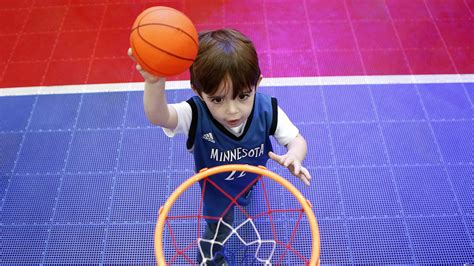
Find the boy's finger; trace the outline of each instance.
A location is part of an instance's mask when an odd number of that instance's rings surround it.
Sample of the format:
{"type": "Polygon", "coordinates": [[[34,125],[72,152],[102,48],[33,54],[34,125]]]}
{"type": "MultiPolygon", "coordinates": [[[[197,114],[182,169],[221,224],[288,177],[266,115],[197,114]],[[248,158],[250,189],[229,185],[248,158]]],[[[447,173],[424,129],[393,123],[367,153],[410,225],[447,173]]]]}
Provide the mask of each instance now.
{"type": "Polygon", "coordinates": [[[304,184],[308,186],[310,186],[311,185],[309,181],[306,179],[304,179],[304,184]]]}
{"type": "Polygon", "coordinates": [[[311,180],[312,178],[309,172],[305,167],[301,167],[301,171],[304,173],[308,180],[311,180]]]}
{"type": "Polygon", "coordinates": [[[304,183],[309,186],[310,184],[311,176],[309,172],[306,168],[302,167],[301,170],[301,174],[304,179],[304,183]]]}
{"type": "Polygon", "coordinates": [[[268,154],[271,159],[279,163],[280,164],[282,164],[282,157],[270,151],[268,154]]]}
{"type": "Polygon", "coordinates": [[[310,182],[309,181],[303,172],[301,172],[299,176],[299,177],[304,184],[308,186],[310,186],[310,182]]]}
{"type": "Polygon", "coordinates": [[[270,151],[268,154],[268,156],[271,158],[269,159],[275,160],[276,155],[272,152],[270,151]]]}
{"type": "Polygon", "coordinates": [[[294,162],[293,158],[289,157],[286,157],[286,158],[283,163],[284,168],[285,167],[288,167],[290,165],[294,163],[294,162]]]}
{"type": "Polygon", "coordinates": [[[294,162],[293,163],[295,175],[299,175],[301,170],[301,165],[297,162],[296,161],[294,162]]]}
{"type": "Polygon", "coordinates": [[[135,57],[133,55],[132,50],[130,47],[127,52],[128,56],[133,60],[136,61],[135,57]]]}
{"type": "Polygon", "coordinates": [[[305,175],[302,170],[299,175],[296,176],[307,186],[311,185],[310,184],[305,175]]]}

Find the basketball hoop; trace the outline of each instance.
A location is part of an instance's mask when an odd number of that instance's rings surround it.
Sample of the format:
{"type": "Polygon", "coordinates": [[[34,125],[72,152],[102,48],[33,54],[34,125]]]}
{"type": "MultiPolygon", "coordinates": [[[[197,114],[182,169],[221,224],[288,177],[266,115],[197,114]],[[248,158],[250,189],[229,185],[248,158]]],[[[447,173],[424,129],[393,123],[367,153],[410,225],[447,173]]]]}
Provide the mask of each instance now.
{"type": "MultiPolygon", "coordinates": [[[[211,245],[211,251],[214,244],[223,245],[231,238],[237,239],[244,247],[253,246],[255,247],[251,255],[255,260],[263,265],[282,264],[284,257],[288,254],[294,254],[294,256],[302,260],[300,264],[311,265],[318,265],[320,253],[320,238],[318,226],[310,202],[306,200],[303,196],[292,184],[282,177],[268,170],[262,166],[257,167],[248,165],[232,164],[234,165],[225,165],[203,170],[188,179],[183,183],[173,192],[165,203],[160,209],[159,214],[158,221],[155,228],[155,234],[154,239],[156,260],[158,265],[168,265],[176,263],[176,258],[183,257],[183,263],[196,264],[196,261],[184,253],[194,250],[202,255],[201,244],[206,243],[211,245]],[[294,196],[301,208],[288,210],[272,210],[267,201],[268,210],[260,214],[253,216],[249,215],[243,208],[236,203],[236,199],[231,199],[233,202],[246,216],[243,222],[238,223],[231,225],[219,218],[217,227],[227,227],[230,233],[223,241],[215,241],[215,239],[202,239],[197,237],[184,247],[181,248],[176,245],[176,234],[174,234],[169,221],[180,219],[196,219],[197,231],[199,231],[199,225],[202,215],[186,215],[177,217],[169,216],[170,211],[175,203],[188,188],[202,180],[207,180],[207,178],[216,174],[229,172],[238,171],[253,173],[259,176],[255,182],[261,180],[263,185],[264,181],[262,177],[266,177],[274,181],[283,187],[294,196]],[[294,229],[288,230],[292,235],[286,244],[275,235],[274,239],[267,239],[261,236],[255,222],[258,218],[266,215],[270,216],[270,223],[273,231],[272,213],[282,213],[286,211],[298,214],[294,229]],[[303,233],[305,238],[310,238],[311,251],[303,255],[292,243],[295,233],[298,229],[298,225],[303,224],[303,220],[312,234],[303,233]],[[168,229],[170,244],[174,249],[174,254],[166,256],[163,251],[164,245],[163,246],[165,226],[168,229]],[[254,239],[248,240],[238,231],[243,227],[247,227],[254,239]],[[278,245],[281,254],[275,255],[275,249],[278,245]],[[264,245],[269,252],[262,252],[264,245]]],[[[214,259],[213,258],[203,258],[204,262],[214,259]]],[[[202,198],[199,206],[202,207],[202,198]]],[[[188,239],[190,234],[185,235],[188,239]]],[[[265,190],[264,192],[268,200],[265,190]]]]}

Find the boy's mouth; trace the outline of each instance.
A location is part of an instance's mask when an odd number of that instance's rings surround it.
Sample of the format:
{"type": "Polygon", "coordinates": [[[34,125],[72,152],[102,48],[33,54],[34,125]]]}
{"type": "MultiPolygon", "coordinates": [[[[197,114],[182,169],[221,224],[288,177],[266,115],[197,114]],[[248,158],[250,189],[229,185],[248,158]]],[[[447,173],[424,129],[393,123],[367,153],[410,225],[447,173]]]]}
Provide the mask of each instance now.
{"type": "Polygon", "coordinates": [[[236,119],[232,120],[227,120],[226,122],[229,127],[235,127],[239,125],[240,125],[240,119],[236,119]]]}

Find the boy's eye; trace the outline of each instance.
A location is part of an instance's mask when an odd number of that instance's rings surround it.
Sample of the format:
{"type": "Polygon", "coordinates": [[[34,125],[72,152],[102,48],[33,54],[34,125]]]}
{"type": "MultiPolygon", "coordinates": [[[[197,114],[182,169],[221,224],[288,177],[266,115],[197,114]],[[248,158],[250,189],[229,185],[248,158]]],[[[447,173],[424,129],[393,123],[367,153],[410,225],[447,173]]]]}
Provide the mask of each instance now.
{"type": "Polygon", "coordinates": [[[215,98],[211,98],[211,102],[215,103],[219,104],[217,103],[222,103],[223,102],[223,98],[217,97],[215,98]]]}
{"type": "Polygon", "coordinates": [[[240,100],[244,100],[246,99],[251,95],[248,94],[241,94],[238,96],[240,100]]]}

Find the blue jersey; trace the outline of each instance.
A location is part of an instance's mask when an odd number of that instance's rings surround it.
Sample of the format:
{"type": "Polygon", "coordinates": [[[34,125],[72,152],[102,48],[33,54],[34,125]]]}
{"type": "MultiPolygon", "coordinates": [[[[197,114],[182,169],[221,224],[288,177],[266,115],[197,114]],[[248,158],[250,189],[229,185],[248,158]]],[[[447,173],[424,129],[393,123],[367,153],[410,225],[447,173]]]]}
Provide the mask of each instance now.
{"type": "MultiPolygon", "coordinates": [[[[187,101],[190,105],[193,113],[192,120],[187,142],[187,147],[194,155],[196,173],[201,169],[228,164],[247,164],[256,166],[260,165],[265,166],[269,158],[268,153],[272,148],[269,136],[275,133],[277,121],[277,100],[261,93],[256,93],[252,111],[246,123],[241,136],[235,136],[213,118],[205,103],[197,95],[187,101]]],[[[236,173],[223,173],[210,177],[223,191],[233,198],[245,193],[257,177],[254,173],[238,172],[236,173]]],[[[205,189],[203,207],[203,216],[222,217],[231,200],[218,189],[208,182],[205,189]]],[[[200,182],[202,189],[204,182],[200,182]]]]}

